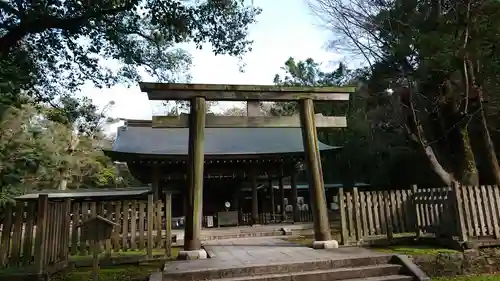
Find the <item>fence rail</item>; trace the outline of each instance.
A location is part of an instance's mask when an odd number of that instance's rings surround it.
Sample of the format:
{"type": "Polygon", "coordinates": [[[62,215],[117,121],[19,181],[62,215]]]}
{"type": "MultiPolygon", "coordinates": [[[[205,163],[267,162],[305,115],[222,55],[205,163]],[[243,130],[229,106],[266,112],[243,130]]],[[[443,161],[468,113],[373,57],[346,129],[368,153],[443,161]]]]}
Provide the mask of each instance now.
{"type": "Polygon", "coordinates": [[[395,234],[413,234],[418,237],[422,235],[432,235],[438,237],[458,237],[461,242],[486,237],[500,239],[500,188],[496,186],[461,186],[457,185],[452,187],[432,188],[420,188],[414,187],[410,189],[373,191],[367,190],[360,191],[356,188],[348,189],[340,188],[339,195],[343,243],[359,242],[373,237],[384,236],[391,240],[395,234]]]}

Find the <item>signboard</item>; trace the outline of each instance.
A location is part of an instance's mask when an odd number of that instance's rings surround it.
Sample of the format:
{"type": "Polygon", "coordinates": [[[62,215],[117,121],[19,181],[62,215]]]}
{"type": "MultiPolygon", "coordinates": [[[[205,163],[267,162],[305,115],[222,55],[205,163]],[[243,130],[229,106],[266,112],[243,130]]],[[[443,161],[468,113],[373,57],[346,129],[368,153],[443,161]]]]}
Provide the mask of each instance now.
{"type": "Polygon", "coordinates": [[[218,220],[218,226],[231,226],[238,225],[238,211],[227,211],[223,212],[218,212],[217,218],[218,220]]]}

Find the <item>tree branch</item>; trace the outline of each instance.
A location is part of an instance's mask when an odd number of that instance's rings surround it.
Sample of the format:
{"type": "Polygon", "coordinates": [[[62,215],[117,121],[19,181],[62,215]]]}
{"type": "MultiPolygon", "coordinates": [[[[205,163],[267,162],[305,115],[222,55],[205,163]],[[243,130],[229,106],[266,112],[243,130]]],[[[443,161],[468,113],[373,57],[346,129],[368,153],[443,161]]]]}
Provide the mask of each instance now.
{"type": "Polygon", "coordinates": [[[0,38],[0,54],[5,55],[9,53],[10,49],[14,46],[26,36],[29,34],[33,34],[42,33],[50,29],[73,30],[77,30],[85,25],[92,19],[98,19],[110,15],[116,14],[127,10],[133,7],[133,1],[127,1],[127,4],[123,6],[109,9],[93,10],[86,10],[83,14],[74,17],[62,18],[52,15],[43,15],[27,21],[23,21],[18,25],[10,29],[5,35],[0,38]]]}

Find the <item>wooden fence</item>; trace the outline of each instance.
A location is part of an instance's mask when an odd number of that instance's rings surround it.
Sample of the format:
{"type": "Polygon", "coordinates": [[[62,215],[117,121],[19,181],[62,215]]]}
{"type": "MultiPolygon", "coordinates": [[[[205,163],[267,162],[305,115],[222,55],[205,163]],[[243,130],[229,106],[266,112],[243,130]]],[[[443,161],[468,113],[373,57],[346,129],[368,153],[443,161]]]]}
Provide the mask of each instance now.
{"type": "Polygon", "coordinates": [[[499,224],[500,212],[500,189],[496,186],[456,186],[451,187],[437,188],[418,188],[414,187],[410,189],[373,191],[367,190],[361,191],[355,188],[349,190],[340,188],[339,192],[342,232],[342,241],[345,245],[350,242],[357,242],[376,237],[385,236],[390,240],[396,234],[413,234],[418,237],[425,235],[430,235],[438,237],[457,238],[462,242],[485,237],[489,238],[500,239],[500,228],[499,224]]]}
{"type": "Polygon", "coordinates": [[[101,216],[117,223],[113,230],[112,237],[101,246],[108,255],[112,252],[135,250],[146,250],[150,252],[155,248],[165,248],[167,241],[167,237],[165,205],[161,200],[153,201],[152,195],[149,195],[148,200],[130,200],[114,201],[92,202],[76,202],[72,204],[71,227],[71,238],[70,251],[71,255],[90,255],[90,244],[82,238],[78,224],[87,219],[97,215],[101,216]]]}
{"type": "MultiPolygon", "coordinates": [[[[39,268],[68,262],[69,255],[78,255],[82,256],[91,255],[88,241],[83,240],[79,226],[84,221],[96,215],[101,216],[117,223],[113,230],[112,238],[100,245],[108,256],[113,252],[124,251],[143,250],[151,253],[154,248],[166,249],[166,243],[171,243],[168,227],[166,221],[172,217],[166,214],[165,204],[162,200],[154,201],[151,194],[147,200],[133,200],[90,202],[72,202],[68,200],[63,202],[49,201],[47,196],[41,195],[38,201],[17,202],[15,206],[7,206],[0,224],[0,267],[35,265],[39,268]]],[[[261,224],[270,223],[281,220],[281,214],[260,213],[261,224]]],[[[300,221],[312,221],[311,211],[300,211],[300,221]]],[[[240,224],[249,224],[251,213],[244,213],[240,224]]],[[[287,213],[287,220],[293,220],[291,213],[287,213]]]]}
{"type": "Polygon", "coordinates": [[[67,265],[68,259],[70,204],[69,200],[64,202],[49,202],[47,196],[42,195],[37,202],[19,202],[14,206],[7,206],[3,213],[3,217],[0,234],[0,267],[29,267],[34,269],[32,273],[37,274],[41,274],[54,268],[63,267],[67,265]]]}

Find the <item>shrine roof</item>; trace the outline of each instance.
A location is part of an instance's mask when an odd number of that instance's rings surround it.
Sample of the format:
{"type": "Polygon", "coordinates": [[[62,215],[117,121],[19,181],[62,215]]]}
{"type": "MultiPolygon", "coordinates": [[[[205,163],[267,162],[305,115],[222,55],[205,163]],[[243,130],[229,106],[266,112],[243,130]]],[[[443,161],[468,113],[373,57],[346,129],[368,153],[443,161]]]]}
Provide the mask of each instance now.
{"type": "MultiPolygon", "coordinates": [[[[219,156],[228,155],[262,155],[304,153],[301,130],[300,128],[205,128],[205,137],[204,141],[205,155],[219,156]]],[[[153,128],[142,122],[140,126],[123,126],[118,128],[117,136],[111,151],[106,151],[108,156],[117,153],[163,156],[184,156],[188,154],[188,144],[189,128],[153,128]]],[[[323,143],[319,142],[319,149],[323,151],[337,149],[341,147],[330,146],[323,143]]]]}
{"type": "Polygon", "coordinates": [[[139,197],[143,197],[150,193],[151,191],[150,187],[130,187],[128,188],[112,188],[108,189],[104,188],[81,189],[63,190],[44,190],[32,193],[26,194],[16,197],[16,200],[34,200],[38,199],[41,194],[47,194],[49,199],[73,199],[78,200],[101,198],[114,198],[139,197]]]}

